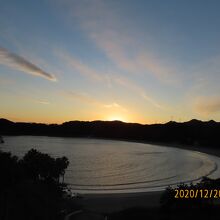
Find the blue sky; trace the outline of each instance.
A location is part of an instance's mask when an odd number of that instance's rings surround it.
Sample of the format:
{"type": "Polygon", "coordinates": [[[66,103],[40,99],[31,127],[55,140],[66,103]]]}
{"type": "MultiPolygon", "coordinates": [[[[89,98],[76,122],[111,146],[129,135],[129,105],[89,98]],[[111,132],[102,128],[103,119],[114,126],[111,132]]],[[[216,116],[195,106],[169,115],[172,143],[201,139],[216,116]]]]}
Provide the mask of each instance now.
{"type": "Polygon", "coordinates": [[[212,0],[208,1],[198,0],[166,0],[139,0],[135,1],[123,0],[93,0],[53,1],[1,0],[0,15],[0,95],[1,101],[0,116],[17,121],[29,121],[53,123],[59,123],[70,120],[120,120],[144,123],[166,122],[170,120],[185,121],[194,118],[205,120],[220,120],[220,30],[220,2],[212,0]]]}

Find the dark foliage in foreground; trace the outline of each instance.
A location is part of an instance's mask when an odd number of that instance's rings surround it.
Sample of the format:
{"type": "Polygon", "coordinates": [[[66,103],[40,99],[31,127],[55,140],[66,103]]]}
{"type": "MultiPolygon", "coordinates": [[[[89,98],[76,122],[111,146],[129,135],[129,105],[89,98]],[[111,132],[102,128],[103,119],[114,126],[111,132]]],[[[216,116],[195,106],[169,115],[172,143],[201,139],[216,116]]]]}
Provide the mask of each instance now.
{"type": "Polygon", "coordinates": [[[165,124],[159,124],[145,125],[134,123],[126,123],[119,121],[95,121],[91,122],[75,121],[66,122],[60,125],[54,124],[24,123],[19,122],[15,123],[5,119],[0,119],[0,135],[45,135],[52,136],[85,137],[105,138],[120,139],[134,140],[152,142],[158,142],[172,144],[178,144],[214,147],[219,147],[220,143],[219,135],[220,131],[220,122],[211,121],[203,122],[195,119],[188,122],[179,123],[171,121],[165,124]]]}
{"type": "Polygon", "coordinates": [[[218,192],[216,198],[214,198],[214,193],[210,194],[211,190],[216,190],[219,192],[220,188],[220,179],[215,180],[205,177],[199,183],[195,184],[185,185],[187,184],[179,184],[176,188],[168,187],[161,197],[161,211],[163,215],[167,219],[187,219],[191,218],[198,219],[219,219],[220,196],[218,192]],[[180,190],[185,193],[181,195],[178,195],[178,199],[174,197],[178,194],[179,194],[180,190]],[[191,196],[185,192],[190,192],[192,192],[191,196]],[[196,197],[196,191],[199,192],[196,197]]]}
{"type": "MultiPolygon", "coordinates": [[[[203,198],[199,197],[195,198],[185,198],[187,199],[182,198],[176,199],[175,197],[176,193],[175,190],[201,190],[204,192],[204,189],[210,190],[213,189],[220,189],[220,179],[213,180],[205,177],[202,181],[194,185],[192,183],[191,185],[181,184],[175,188],[169,187],[165,190],[161,197],[161,205],[158,207],[146,208],[148,207],[139,207],[129,208],[125,210],[108,215],[108,220],[144,220],[148,219],[153,220],[174,220],[179,219],[177,220],[193,219],[208,220],[206,219],[213,220],[219,220],[220,199],[220,195],[218,193],[218,198],[214,200],[213,196],[210,198],[203,198]]],[[[203,192],[203,197],[205,195],[203,192]]]]}
{"type": "Polygon", "coordinates": [[[20,160],[16,157],[11,155],[11,153],[1,152],[0,150],[0,173],[1,177],[0,186],[0,220],[14,220],[18,219],[29,220],[52,220],[61,219],[61,212],[66,202],[63,198],[65,194],[66,185],[60,182],[60,176],[62,178],[69,163],[67,157],[57,158],[51,158],[48,154],[44,154],[32,149],[20,160]]]}

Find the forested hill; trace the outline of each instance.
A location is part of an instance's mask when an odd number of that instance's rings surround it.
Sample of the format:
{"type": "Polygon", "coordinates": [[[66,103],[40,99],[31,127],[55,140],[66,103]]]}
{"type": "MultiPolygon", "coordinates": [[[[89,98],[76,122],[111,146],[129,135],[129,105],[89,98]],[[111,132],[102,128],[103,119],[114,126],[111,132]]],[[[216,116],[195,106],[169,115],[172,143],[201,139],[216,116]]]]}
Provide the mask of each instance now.
{"type": "Polygon", "coordinates": [[[205,122],[193,119],[193,120],[187,122],[179,123],[173,121],[163,124],[144,125],[135,123],[126,123],[119,121],[94,121],[90,122],[78,121],[72,121],[61,124],[51,124],[31,123],[13,122],[6,119],[0,119],[0,135],[38,135],[57,136],[80,137],[90,137],[105,138],[138,140],[151,142],[174,143],[189,145],[220,147],[220,122],[210,121],[205,122]]]}

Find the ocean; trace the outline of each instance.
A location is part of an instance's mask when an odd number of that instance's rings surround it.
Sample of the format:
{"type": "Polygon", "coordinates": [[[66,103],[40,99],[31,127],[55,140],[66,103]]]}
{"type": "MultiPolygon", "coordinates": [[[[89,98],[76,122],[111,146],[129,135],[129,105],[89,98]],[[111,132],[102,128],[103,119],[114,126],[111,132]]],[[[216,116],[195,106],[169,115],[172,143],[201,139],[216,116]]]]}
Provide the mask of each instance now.
{"type": "Polygon", "coordinates": [[[111,140],[84,138],[71,138],[39,136],[4,136],[5,143],[0,145],[0,149],[4,151],[9,151],[21,158],[29,149],[34,148],[42,152],[47,153],[55,157],[65,156],[69,159],[70,163],[65,175],[65,182],[68,183],[72,191],[80,193],[121,193],[155,191],[163,189],[170,185],[174,185],[185,182],[187,183],[199,181],[203,176],[207,176],[215,178],[220,177],[220,172],[218,168],[220,164],[220,158],[199,152],[170,147],[140,143],[111,140]]]}

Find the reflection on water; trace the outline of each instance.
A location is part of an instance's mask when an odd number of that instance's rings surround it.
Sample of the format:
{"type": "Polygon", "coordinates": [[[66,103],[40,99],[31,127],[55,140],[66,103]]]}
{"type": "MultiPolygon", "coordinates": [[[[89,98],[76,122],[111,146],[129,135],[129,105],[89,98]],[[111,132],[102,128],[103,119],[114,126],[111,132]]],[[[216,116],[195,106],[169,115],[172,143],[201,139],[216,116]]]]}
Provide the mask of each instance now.
{"type": "Polygon", "coordinates": [[[119,141],[93,139],[71,138],[45,137],[39,136],[14,136],[10,137],[4,137],[6,143],[0,146],[2,150],[9,151],[18,156],[23,156],[30,148],[35,148],[42,152],[48,153],[53,156],[66,156],[70,159],[70,164],[66,173],[65,181],[70,184],[74,191],[90,193],[115,192],[130,192],[156,190],[163,188],[168,185],[200,179],[203,176],[210,175],[213,177],[218,177],[219,171],[217,168],[220,163],[220,158],[197,152],[184,150],[173,148],[138,143],[119,141]]]}

